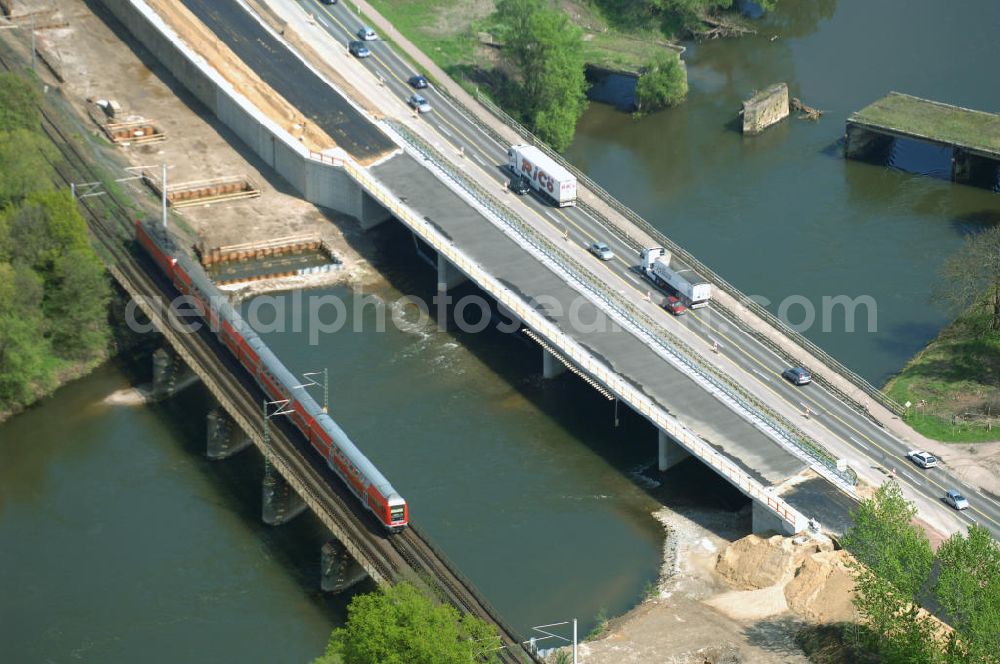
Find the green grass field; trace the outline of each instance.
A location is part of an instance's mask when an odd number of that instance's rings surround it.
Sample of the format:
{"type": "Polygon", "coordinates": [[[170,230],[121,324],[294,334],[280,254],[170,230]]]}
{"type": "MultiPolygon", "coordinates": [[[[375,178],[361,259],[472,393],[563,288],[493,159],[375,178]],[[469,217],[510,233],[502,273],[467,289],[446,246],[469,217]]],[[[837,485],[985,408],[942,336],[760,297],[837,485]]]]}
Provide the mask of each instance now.
{"type": "Polygon", "coordinates": [[[905,419],[909,425],[922,434],[939,441],[968,443],[1000,440],[1000,335],[984,333],[985,323],[982,316],[966,315],[959,318],[947,328],[886,385],[886,392],[899,403],[912,402],[905,419]],[[993,429],[990,422],[996,422],[997,429],[993,429]]]}
{"type": "MultiPolygon", "coordinates": [[[[369,0],[373,6],[449,74],[454,76],[471,67],[491,69],[498,54],[479,44],[478,32],[493,33],[490,18],[494,3],[488,0],[465,2],[461,0],[369,0]]],[[[571,2],[569,11],[575,23],[584,30],[584,52],[588,64],[615,70],[636,71],[651,62],[656,52],[669,47],[662,35],[654,29],[643,31],[627,31],[610,27],[604,19],[588,2],[571,2]]]]}

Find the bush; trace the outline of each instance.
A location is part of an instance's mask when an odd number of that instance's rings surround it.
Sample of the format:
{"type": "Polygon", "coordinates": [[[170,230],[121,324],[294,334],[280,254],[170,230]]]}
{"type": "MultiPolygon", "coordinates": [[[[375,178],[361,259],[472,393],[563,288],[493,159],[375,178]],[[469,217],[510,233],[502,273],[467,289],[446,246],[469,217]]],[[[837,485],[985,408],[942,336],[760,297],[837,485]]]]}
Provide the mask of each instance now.
{"type": "Polygon", "coordinates": [[[441,604],[424,595],[411,584],[404,582],[372,593],[354,596],[349,606],[347,623],[332,632],[326,651],[314,664],[471,664],[475,662],[496,662],[494,652],[499,645],[499,638],[488,624],[467,614],[462,616],[453,606],[441,604]]]}
{"type": "Polygon", "coordinates": [[[636,100],[639,113],[651,112],[678,104],[686,97],[688,91],[687,74],[686,68],[677,53],[671,51],[660,53],[639,78],[636,89],[636,100]]]}

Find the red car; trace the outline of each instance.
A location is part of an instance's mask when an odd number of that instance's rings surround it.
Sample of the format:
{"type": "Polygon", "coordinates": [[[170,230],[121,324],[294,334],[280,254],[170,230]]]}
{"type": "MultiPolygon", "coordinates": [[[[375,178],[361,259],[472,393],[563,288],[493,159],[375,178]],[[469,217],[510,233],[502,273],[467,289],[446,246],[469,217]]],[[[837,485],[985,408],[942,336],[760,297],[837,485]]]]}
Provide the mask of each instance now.
{"type": "Polygon", "coordinates": [[[667,296],[663,306],[664,309],[676,316],[686,314],[687,308],[683,302],[678,298],[674,296],[667,296]]]}

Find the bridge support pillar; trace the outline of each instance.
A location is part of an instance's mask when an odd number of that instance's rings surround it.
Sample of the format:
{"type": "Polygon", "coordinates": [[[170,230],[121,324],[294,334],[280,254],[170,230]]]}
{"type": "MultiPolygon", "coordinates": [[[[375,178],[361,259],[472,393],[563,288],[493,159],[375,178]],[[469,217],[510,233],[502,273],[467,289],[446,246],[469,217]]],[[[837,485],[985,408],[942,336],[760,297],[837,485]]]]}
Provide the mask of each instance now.
{"type": "Polygon", "coordinates": [[[795,534],[795,529],[793,525],[780,517],[765,505],[756,500],[752,500],[752,533],[758,535],[773,534],[775,533],[786,536],[790,536],[795,534]]]}
{"type": "Polygon", "coordinates": [[[565,372],[567,367],[560,359],[544,348],[541,348],[543,364],[542,374],[545,379],[555,378],[565,372]]]}
{"type": "Polygon", "coordinates": [[[360,185],[354,184],[357,192],[357,216],[362,230],[367,231],[375,227],[392,218],[392,216],[386,209],[367,193],[364,190],[360,185]]]}
{"type": "Polygon", "coordinates": [[[670,469],[691,456],[688,451],[665,432],[658,429],[658,469],[662,472],[670,469]]]}
{"type": "Polygon", "coordinates": [[[330,540],[321,548],[321,591],[326,592],[339,593],[351,587],[366,578],[367,574],[358,562],[351,556],[343,545],[338,540],[330,540]]]}
{"type": "Polygon", "coordinates": [[[999,162],[970,153],[956,146],[953,150],[951,176],[952,180],[957,183],[977,185],[991,188],[997,183],[998,169],[999,162]]]}
{"type": "Polygon", "coordinates": [[[269,468],[264,477],[262,488],[262,520],[268,525],[274,526],[281,525],[289,521],[300,513],[306,508],[305,504],[283,477],[277,472],[269,468]]]}
{"type": "Polygon", "coordinates": [[[172,351],[165,347],[161,347],[152,353],[153,374],[152,397],[157,400],[167,398],[173,395],[177,384],[178,375],[182,369],[182,363],[172,351]]]}
{"type": "Polygon", "coordinates": [[[448,261],[446,257],[439,253],[437,256],[437,281],[438,291],[443,293],[457,286],[466,281],[466,277],[454,266],[448,261]]]}
{"type": "Polygon", "coordinates": [[[887,156],[894,139],[890,136],[871,131],[853,124],[848,124],[845,139],[845,157],[853,159],[868,160],[879,160],[887,156]]]}
{"type": "Polygon", "coordinates": [[[250,440],[235,424],[222,407],[217,406],[208,412],[206,419],[207,426],[206,457],[212,460],[220,460],[225,459],[243,450],[251,444],[250,440]]]}

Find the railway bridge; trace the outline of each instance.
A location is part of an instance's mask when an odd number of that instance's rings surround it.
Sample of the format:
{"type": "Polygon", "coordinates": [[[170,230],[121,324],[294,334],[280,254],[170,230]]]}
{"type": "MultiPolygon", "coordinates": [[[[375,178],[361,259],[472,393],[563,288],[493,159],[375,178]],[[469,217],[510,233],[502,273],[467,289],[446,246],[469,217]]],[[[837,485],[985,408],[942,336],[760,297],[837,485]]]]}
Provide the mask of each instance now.
{"type": "MultiPolygon", "coordinates": [[[[131,247],[133,205],[110,189],[98,197],[82,197],[77,200],[88,226],[100,245],[110,274],[145,314],[167,344],[154,354],[154,388],[168,394],[173,389],[175,373],[167,367],[178,358],[201,380],[219,405],[210,412],[206,455],[212,459],[224,459],[252,444],[259,450],[266,464],[263,492],[263,520],[272,525],[283,523],[308,507],[333,535],[321,552],[321,585],[324,591],[338,591],[362,577],[359,568],[379,584],[408,580],[418,586],[430,586],[433,593],[462,610],[496,626],[500,641],[483,647],[496,650],[500,661],[513,664],[536,661],[521,638],[433,543],[413,524],[401,533],[390,535],[364,509],[341,481],[332,481],[327,466],[310,449],[300,432],[280,417],[266,427],[262,409],[266,396],[206,325],[193,333],[179,310],[169,304],[177,294],[170,282],[142,255],[131,247]]],[[[102,181],[68,137],[75,129],[68,130],[62,120],[42,107],[42,127],[62,156],[51,164],[64,187],[80,182],[102,181]]],[[[11,65],[0,56],[0,68],[11,70],[11,65]]]]}

